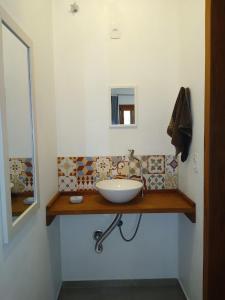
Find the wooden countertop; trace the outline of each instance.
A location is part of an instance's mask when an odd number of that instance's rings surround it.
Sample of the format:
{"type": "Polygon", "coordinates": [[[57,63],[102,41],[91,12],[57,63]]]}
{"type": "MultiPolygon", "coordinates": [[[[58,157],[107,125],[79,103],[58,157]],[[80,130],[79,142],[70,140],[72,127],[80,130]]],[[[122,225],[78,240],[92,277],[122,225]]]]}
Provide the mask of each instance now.
{"type": "Polygon", "coordinates": [[[23,201],[28,197],[34,196],[33,195],[33,193],[21,193],[16,194],[12,194],[11,196],[12,202],[12,215],[15,216],[19,216],[23,213],[28,209],[30,205],[24,203],[23,201]]]}
{"type": "Polygon", "coordinates": [[[70,215],[93,214],[111,214],[124,213],[128,214],[139,213],[183,213],[193,222],[195,222],[195,203],[178,190],[166,190],[162,191],[151,191],[145,194],[143,199],[140,195],[130,202],[122,204],[117,204],[111,203],[104,199],[101,195],[96,192],[88,193],[70,193],[72,194],[59,193],[52,199],[47,207],[46,220],[47,225],[50,225],[56,216],[61,215],[70,215]],[[69,201],[70,195],[83,194],[85,200],[80,204],[71,204],[69,201]]]}

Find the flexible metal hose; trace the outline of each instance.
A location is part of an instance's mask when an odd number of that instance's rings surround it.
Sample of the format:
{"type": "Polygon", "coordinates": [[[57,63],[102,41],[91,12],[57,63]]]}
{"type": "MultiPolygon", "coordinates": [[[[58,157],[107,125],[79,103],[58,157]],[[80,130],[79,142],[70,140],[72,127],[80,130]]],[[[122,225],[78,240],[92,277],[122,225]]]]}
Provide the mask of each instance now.
{"type": "Polygon", "coordinates": [[[131,238],[129,238],[125,237],[125,236],[122,231],[122,228],[123,222],[121,219],[118,224],[118,225],[120,233],[121,236],[124,241],[129,242],[133,241],[133,240],[136,236],[138,232],[140,225],[142,217],[142,214],[139,215],[139,219],[137,225],[137,226],[134,233],[131,238]]]}

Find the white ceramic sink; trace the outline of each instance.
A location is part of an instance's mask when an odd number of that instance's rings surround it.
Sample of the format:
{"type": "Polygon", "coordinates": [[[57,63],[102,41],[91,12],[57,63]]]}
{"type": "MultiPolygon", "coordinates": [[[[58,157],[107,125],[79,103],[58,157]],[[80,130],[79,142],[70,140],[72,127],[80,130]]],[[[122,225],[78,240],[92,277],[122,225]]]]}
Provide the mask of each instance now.
{"type": "Polygon", "coordinates": [[[100,194],[107,200],[114,203],[125,203],[130,201],[136,197],[141,190],[143,185],[141,182],[135,180],[125,179],[112,179],[110,180],[103,180],[96,183],[96,187],[100,194]]]}

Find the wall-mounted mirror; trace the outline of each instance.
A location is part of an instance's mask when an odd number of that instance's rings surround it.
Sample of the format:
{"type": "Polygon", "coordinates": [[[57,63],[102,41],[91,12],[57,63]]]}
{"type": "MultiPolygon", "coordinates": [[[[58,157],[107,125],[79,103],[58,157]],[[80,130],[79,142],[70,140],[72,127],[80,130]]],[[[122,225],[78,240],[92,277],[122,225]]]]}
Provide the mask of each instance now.
{"type": "Polygon", "coordinates": [[[1,91],[0,108],[1,112],[0,125],[1,132],[0,136],[1,152],[0,150],[1,174],[0,176],[1,190],[2,216],[5,242],[8,242],[10,238],[36,209],[38,205],[37,164],[35,141],[34,110],[34,101],[32,83],[32,44],[30,40],[26,35],[5,12],[4,10],[0,9],[1,24],[0,37],[0,51],[1,55],[0,60],[0,87],[1,91]]]}
{"type": "Polygon", "coordinates": [[[126,86],[128,87],[111,87],[110,90],[110,114],[111,120],[110,127],[135,127],[137,123],[137,119],[136,121],[137,116],[136,89],[135,87],[130,87],[126,86]]]}

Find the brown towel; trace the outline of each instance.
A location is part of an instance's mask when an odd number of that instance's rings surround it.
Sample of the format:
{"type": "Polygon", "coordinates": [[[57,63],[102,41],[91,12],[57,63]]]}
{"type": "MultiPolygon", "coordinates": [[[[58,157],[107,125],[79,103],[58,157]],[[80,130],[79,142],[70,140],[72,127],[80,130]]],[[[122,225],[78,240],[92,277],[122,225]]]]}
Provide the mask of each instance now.
{"type": "Polygon", "coordinates": [[[181,87],[173,112],[171,120],[167,130],[168,135],[172,137],[171,143],[175,146],[176,150],[176,157],[181,152],[181,159],[183,163],[187,159],[192,138],[192,119],[190,101],[190,92],[189,88],[181,87]]]}

